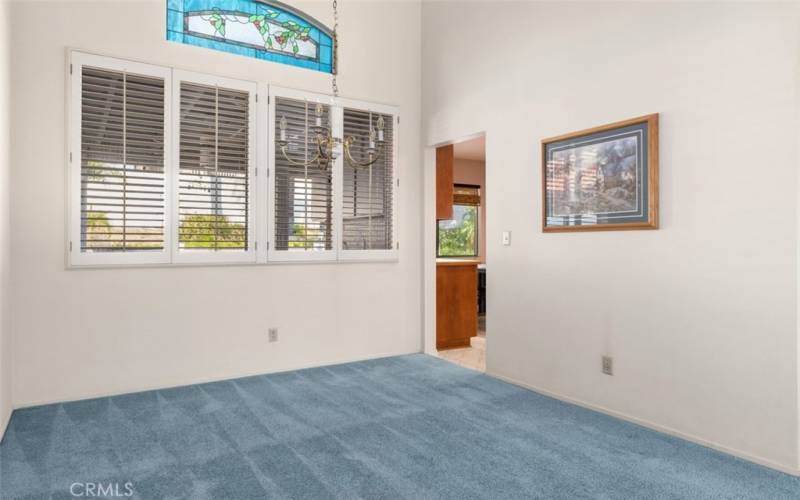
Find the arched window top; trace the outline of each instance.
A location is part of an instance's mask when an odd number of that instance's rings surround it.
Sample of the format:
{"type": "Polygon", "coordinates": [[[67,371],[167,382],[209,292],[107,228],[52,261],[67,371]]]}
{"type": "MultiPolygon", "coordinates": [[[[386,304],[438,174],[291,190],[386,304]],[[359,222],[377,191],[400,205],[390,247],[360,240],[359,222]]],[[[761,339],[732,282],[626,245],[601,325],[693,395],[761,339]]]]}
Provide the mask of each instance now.
{"type": "Polygon", "coordinates": [[[278,2],[262,0],[167,0],[167,39],[193,45],[330,73],[334,72],[332,33],[328,28],[311,17],[291,7],[278,2]]]}

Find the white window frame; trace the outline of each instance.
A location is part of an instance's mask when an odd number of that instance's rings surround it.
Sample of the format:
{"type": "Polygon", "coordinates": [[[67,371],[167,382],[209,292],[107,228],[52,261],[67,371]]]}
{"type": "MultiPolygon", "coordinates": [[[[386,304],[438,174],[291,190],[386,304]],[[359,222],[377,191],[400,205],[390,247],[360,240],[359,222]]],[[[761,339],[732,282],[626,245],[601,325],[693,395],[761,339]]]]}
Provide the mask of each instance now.
{"type": "Polygon", "coordinates": [[[257,198],[258,190],[256,186],[258,182],[256,174],[257,156],[257,121],[258,109],[256,105],[258,86],[255,82],[233,79],[202,73],[193,72],[173,69],[172,86],[173,117],[172,124],[172,153],[171,186],[173,186],[171,209],[172,219],[172,239],[170,245],[172,252],[172,262],[180,264],[229,263],[255,263],[257,242],[257,198]],[[202,249],[185,250],[179,248],[179,194],[178,190],[180,170],[180,88],[182,82],[193,83],[247,92],[249,96],[248,133],[248,212],[248,250],[233,250],[217,251],[202,249]]]}
{"type": "Polygon", "coordinates": [[[263,264],[268,263],[268,251],[270,238],[269,209],[269,204],[272,198],[269,189],[269,169],[268,165],[270,148],[268,144],[268,138],[272,128],[268,119],[269,111],[269,85],[259,81],[257,98],[256,109],[257,114],[256,137],[257,159],[256,172],[256,196],[255,215],[256,229],[254,234],[256,238],[255,246],[256,256],[256,263],[263,264]]]}
{"type": "Polygon", "coordinates": [[[170,155],[171,91],[171,69],[163,67],[75,51],[71,51],[69,59],[69,131],[67,159],[68,163],[68,210],[69,216],[67,249],[70,265],[77,267],[159,264],[170,263],[171,243],[171,229],[170,198],[172,190],[170,175],[172,168],[170,155]],[[164,79],[164,242],[162,251],[151,250],[116,252],[81,252],[81,180],[82,90],[82,70],[84,66],[89,66],[116,71],[122,71],[164,79]]]}
{"type": "Polygon", "coordinates": [[[68,268],[182,265],[301,263],[306,262],[386,262],[399,260],[398,220],[400,162],[399,107],[270,85],[262,80],[258,82],[234,79],[73,50],[69,50],[67,82],[68,107],[67,124],[67,212],[66,251],[68,268]],[[273,129],[277,96],[330,105],[334,136],[340,138],[343,134],[343,111],[346,107],[393,116],[392,221],[393,249],[373,250],[343,250],[343,153],[339,145],[340,153],[332,166],[332,250],[278,250],[274,249],[275,208],[272,203],[275,198],[275,139],[273,129]],[[82,71],[83,65],[161,78],[164,82],[164,246],[162,251],[81,252],[81,125],[82,71]],[[241,90],[249,93],[249,192],[248,249],[243,251],[205,251],[201,249],[179,250],[178,186],[180,145],[180,85],[183,81],[241,90]]]}
{"type": "MultiPolygon", "coordinates": [[[[340,261],[397,261],[399,256],[399,247],[397,227],[397,215],[399,191],[399,177],[398,173],[399,159],[399,107],[346,98],[339,98],[337,104],[340,108],[342,116],[344,108],[349,108],[369,112],[390,115],[393,121],[393,138],[392,179],[391,183],[392,189],[392,216],[391,220],[392,234],[392,249],[347,250],[343,248],[343,242],[340,238],[338,248],[340,261]]],[[[338,220],[340,231],[343,225],[343,219],[341,216],[338,220]]],[[[339,180],[340,187],[343,182],[343,174],[339,180]]],[[[344,124],[343,119],[339,122],[344,124]]],[[[340,135],[344,134],[342,129],[340,135]]],[[[340,204],[340,214],[342,209],[340,204]]]]}
{"type": "Polygon", "coordinates": [[[339,248],[341,244],[341,214],[342,154],[333,162],[332,169],[332,215],[333,225],[332,246],[331,250],[277,250],[274,243],[275,239],[275,212],[274,201],[276,197],[275,152],[276,152],[274,128],[277,99],[281,97],[299,100],[306,100],[312,103],[318,102],[330,106],[330,111],[333,123],[333,133],[336,137],[337,130],[341,131],[341,108],[337,106],[332,96],[269,85],[270,100],[269,111],[267,119],[269,126],[267,130],[267,149],[270,153],[268,163],[269,167],[268,208],[269,215],[267,225],[269,229],[270,245],[267,255],[267,262],[307,262],[336,261],[339,248]]]}

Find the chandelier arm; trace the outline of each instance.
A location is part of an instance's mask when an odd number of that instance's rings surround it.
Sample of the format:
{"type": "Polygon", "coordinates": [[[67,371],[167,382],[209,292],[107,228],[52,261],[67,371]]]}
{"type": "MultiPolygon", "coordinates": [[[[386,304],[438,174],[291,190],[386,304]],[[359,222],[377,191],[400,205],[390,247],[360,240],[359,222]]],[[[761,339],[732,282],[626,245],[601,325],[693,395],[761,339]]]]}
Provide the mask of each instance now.
{"type": "Polygon", "coordinates": [[[352,141],[352,137],[349,137],[344,143],[344,149],[347,160],[350,165],[356,168],[363,168],[368,167],[372,165],[378,161],[381,157],[383,152],[383,147],[382,143],[377,149],[374,158],[370,161],[364,162],[360,162],[354,159],[351,154],[350,149],[350,145],[352,141]]]}
{"type": "Polygon", "coordinates": [[[315,163],[321,166],[322,162],[319,160],[325,160],[324,165],[326,169],[328,164],[328,159],[318,152],[314,158],[307,162],[298,161],[291,159],[286,151],[287,144],[282,146],[280,146],[282,154],[287,161],[291,164],[297,166],[306,167],[311,166],[315,163]]]}
{"type": "Polygon", "coordinates": [[[326,138],[322,138],[320,134],[317,137],[317,141],[318,157],[327,161],[333,157],[333,146],[332,142],[336,142],[330,135],[326,138]]]}

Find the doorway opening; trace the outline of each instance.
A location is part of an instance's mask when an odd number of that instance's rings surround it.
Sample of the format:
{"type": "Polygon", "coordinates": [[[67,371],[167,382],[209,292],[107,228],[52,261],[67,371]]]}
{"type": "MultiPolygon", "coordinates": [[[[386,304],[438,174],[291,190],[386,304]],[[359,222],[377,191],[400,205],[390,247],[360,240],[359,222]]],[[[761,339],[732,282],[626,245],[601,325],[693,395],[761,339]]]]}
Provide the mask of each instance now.
{"type": "Polygon", "coordinates": [[[486,325],[486,216],[487,212],[485,146],[485,136],[481,135],[458,143],[439,147],[436,152],[436,347],[439,357],[474,370],[485,371],[487,334],[486,325]]]}

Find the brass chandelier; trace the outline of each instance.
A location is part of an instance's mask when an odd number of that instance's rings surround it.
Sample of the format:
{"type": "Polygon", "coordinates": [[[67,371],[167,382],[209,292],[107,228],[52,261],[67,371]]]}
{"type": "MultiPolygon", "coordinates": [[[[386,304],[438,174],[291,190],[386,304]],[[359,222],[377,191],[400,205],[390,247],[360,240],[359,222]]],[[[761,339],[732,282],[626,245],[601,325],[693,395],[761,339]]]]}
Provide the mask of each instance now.
{"type": "MultiPolygon", "coordinates": [[[[379,115],[373,126],[373,119],[372,112],[369,113],[368,147],[366,149],[366,160],[359,161],[354,158],[352,152],[353,146],[357,139],[355,136],[348,136],[343,139],[335,136],[331,116],[327,124],[323,124],[323,113],[324,109],[322,103],[317,103],[314,110],[315,118],[315,124],[311,129],[314,135],[314,157],[301,161],[292,159],[288,152],[292,144],[287,139],[287,130],[288,124],[285,115],[281,116],[279,123],[279,137],[277,144],[284,158],[291,164],[305,168],[315,166],[321,169],[327,169],[331,161],[337,159],[343,148],[346,161],[354,169],[370,167],[383,156],[385,143],[385,121],[383,116],[379,115]]],[[[334,25],[333,32],[333,53],[332,92],[335,100],[338,96],[338,87],[336,78],[338,69],[338,15],[337,0],[333,0],[334,25]]],[[[306,102],[305,123],[305,141],[307,146],[309,141],[308,102],[306,102]]]]}
{"type": "MultiPolygon", "coordinates": [[[[277,143],[284,158],[291,164],[304,167],[316,166],[321,169],[326,169],[331,160],[335,160],[343,148],[346,161],[354,168],[362,168],[369,167],[381,158],[384,152],[385,138],[385,121],[383,116],[379,115],[373,126],[373,120],[372,113],[369,114],[369,145],[366,149],[367,159],[362,161],[356,160],[353,155],[352,150],[357,138],[351,135],[344,138],[344,140],[334,136],[332,126],[322,124],[323,106],[318,103],[315,108],[315,125],[310,129],[313,131],[314,153],[313,157],[304,161],[293,160],[288,153],[291,144],[287,139],[287,121],[285,115],[281,117],[279,123],[280,137],[277,143]]],[[[308,113],[306,113],[306,140],[308,140],[308,113]]]]}

